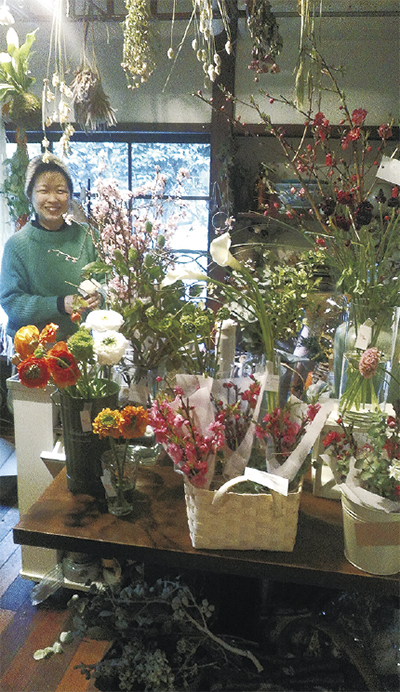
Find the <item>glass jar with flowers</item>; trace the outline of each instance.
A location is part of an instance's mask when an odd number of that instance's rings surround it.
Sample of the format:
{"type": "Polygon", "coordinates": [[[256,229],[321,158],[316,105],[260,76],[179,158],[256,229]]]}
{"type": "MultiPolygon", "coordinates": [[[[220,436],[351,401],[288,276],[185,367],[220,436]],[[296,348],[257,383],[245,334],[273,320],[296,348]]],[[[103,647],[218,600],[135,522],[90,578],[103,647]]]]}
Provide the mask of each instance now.
{"type": "Polygon", "coordinates": [[[346,558],[362,570],[376,574],[394,574],[400,570],[400,555],[399,551],[400,539],[400,400],[397,400],[389,412],[377,414],[374,422],[366,428],[362,416],[358,422],[345,423],[341,416],[337,422],[342,431],[330,431],[322,441],[327,453],[321,456],[330,466],[336,481],[340,488],[342,501],[346,558]]]}
{"type": "MultiPolygon", "coordinates": [[[[105,448],[104,443],[95,436],[91,427],[92,420],[104,406],[116,406],[118,402],[119,386],[112,376],[112,366],[119,362],[125,350],[127,341],[116,329],[103,332],[95,338],[83,323],[68,340],[56,342],[58,326],[51,323],[40,332],[36,326],[29,325],[18,330],[14,338],[15,354],[14,360],[20,381],[29,388],[44,388],[49,384],[54,384],[57,389],[60,408],[64,447],[66,458],[68,489],[75,494],[86,493],[100,498],[104,498],[104,490],[100,480],[101,474],[100,457],[105,448]]],[[[115,312],[114,317],[118,318],[117,324],[120,324],[120,315],[115,312]]],[[[113,316],[108,310],[110,324],[113,316]]]]}
{"type": "Polygon", "coordinates": [[[106,408],[99,412],[93,422],[93,431],[101,439],[108,438],[110,449],[104,452],[101,458],[103,470],[102,481],[106,490],[108,511],[117,516],[123,516],[131,513],[134,505],[134,492],[136,485],[139,458],[135,452],[135,446],[129,443],[144,436],[149,421],[148,414],[144,408],[127,405],[122,410],[106,408]]]}

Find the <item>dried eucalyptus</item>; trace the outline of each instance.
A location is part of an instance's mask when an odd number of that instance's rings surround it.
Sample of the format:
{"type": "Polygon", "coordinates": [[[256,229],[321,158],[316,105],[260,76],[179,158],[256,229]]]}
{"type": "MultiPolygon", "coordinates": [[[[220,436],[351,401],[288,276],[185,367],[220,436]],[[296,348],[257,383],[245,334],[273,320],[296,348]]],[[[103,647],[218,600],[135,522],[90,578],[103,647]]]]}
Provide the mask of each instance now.
{"type": "Polygon", "coordinates": [[[128,80],[128,88],[134,89],[139,87],[141,83],[147,82],[154,70],[156,65],[154,51],[151,44],[152,38],[152,33],[146,0],[125,0],[127,14],[125,19],[124,28],[123,59],[121,65],[124,70],[128,80]]]}

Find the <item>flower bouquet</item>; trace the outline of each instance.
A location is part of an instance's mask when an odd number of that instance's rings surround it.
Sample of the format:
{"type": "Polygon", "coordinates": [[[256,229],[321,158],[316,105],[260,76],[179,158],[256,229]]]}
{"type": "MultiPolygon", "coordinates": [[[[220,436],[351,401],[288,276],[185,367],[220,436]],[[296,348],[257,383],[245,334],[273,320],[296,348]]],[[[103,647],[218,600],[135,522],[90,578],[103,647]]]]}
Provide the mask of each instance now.
{"type": "Polygon", "coordinates": [[[115,407],[118,403],[119,384],[112,379],[112,366],[119,362],[128,341],[115,329],[120,323],[120,315],[111,311],[96,311],[97,315],[91,318],[94,325],[96,317],[102,325],[115,328],[92,334],[87,325],[81,324],[76,332],[66,341],[56,342],[58,326],[51,323],[40,332],[33,324],[18,329],[14,339],[15,353],[14,359],[20,380],[28,388],[44,388],[51,383],[57,388],[59,401],[66,459],[68,488],[74,493],[85,493],[104,498],[104,490],[100,480],[101,472],[100,457],[106,445],[93,434],[91,425],[95,416],[104,406],[115,407]]]}
{"type": "MultiPolygon", "coordinates": [[[[185,215],[184,203],[181,198],[182,187],[189,173],[181,168],[177,177],[177,185],[172,194],[167,197],[165,193],[167,179],[157,166],[154,179],[132,192],[121,189],[114,180],[98,180],[96,198],[93,202],[90,227],[99,258],[97,262],[89,264],[83,273],[89,279],[93,276],[105,277],[107,304],[124,318],[121,331],[131,344],[130,357],[123,360],[121,370],[128,385],[133,387],[150,372],[156,374],[182,369],[188,372],[193,371],[195,361],[201,361],[201,354],[197,345],[209,337],[214,328],[215,316],[199,299],[199,295],[191,295],[192,300],[187,300],[188,288],[182,285],[173,287],[162,282],[168,271],[175,268],[177,261],[171,248],[171,240],[177,228],[178,223],[185,215]]],[[[201,363],[202,371],[208,371],[212,366],[207,363],[201,363]]]]}
{"type": "Polygon", "coordinates": [[[337,422],[341,431],[331,430],[322,441],[327,452],[321,457],[330,467],[341,492],[345,541],[345,554],[348,560],[363,570],[377,574],[393,574],[400,570],[400,560],[398,548],[400,544],[400,400],[393,405],[393,412],[376,414],[375,422],[369,424],[368,428],[352,423],[345,423],[341,416],[337,422]]]}
{"type": "Polygon", "coordinates": [[[109,512],[118,516],[129,514],[133,508],[133,493],[136,483],[138,464],[138,458],[135,454],[135,447],[128,443],[133,440],[142,437],[145,433],[149,420],[147,411],[142,407],[136,407],[127,405],[122,410],[106,408],[99,412],[93,422],[93,431],[102,439],[108,438],[110,445],[110,449],[102,454],[102,460],[103,472],[102,481],[106,491],[109,512]]]}

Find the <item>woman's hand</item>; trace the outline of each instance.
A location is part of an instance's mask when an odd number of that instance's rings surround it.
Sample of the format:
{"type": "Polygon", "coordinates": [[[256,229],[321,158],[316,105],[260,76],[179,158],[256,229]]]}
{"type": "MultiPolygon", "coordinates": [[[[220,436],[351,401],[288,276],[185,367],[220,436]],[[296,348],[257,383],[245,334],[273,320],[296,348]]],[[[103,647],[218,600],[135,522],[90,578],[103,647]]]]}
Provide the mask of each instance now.
{"type": "Polygon", "coordinates": [[[81,306],[77,300],[77,295],[71,295],[65,296],[64,301],[64,308],[66,313],[70,315],[77,312],[81,314],[87,311],[91,311],[99,308],[102,301],[102,297],[100,293],[95,292],[84,299],[80,298],[81,306]]]}

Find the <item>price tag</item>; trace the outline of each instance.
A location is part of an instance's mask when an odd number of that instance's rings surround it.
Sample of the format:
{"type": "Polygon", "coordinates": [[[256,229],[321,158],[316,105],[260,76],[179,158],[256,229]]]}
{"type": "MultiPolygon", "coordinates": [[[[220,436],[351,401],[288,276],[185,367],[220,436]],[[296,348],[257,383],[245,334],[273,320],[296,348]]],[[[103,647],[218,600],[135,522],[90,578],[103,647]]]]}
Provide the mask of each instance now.
{"type": "Polygon", "coordinates": [[[271,374],[273,373],[268,373],[265,386],[265,391],[276,392],[280,391],[279,390],[280,379],[279,375],[271,374]]]}
{"type": "Polygon", "coordinates": [[[84,410],[80,412],[80,418],[81,422],[82,432],[90,432],[92,431],[92,427],[91,416],[90,410],[84,410]]]}
{"type": "Polygon", "coordinates": [[[366,350],[371,342],[372,332],[372,327],[365,323],[359,327],[357,336],[355,344],[355,348],[362,350],[366,350]]]}
{"type": "Polygon", "coordinates": [[[377,178],[386,181],[395,185],[400,185],[400,160],[393,158],[383,156],[379,168],[377,172],[377,178]]]}

